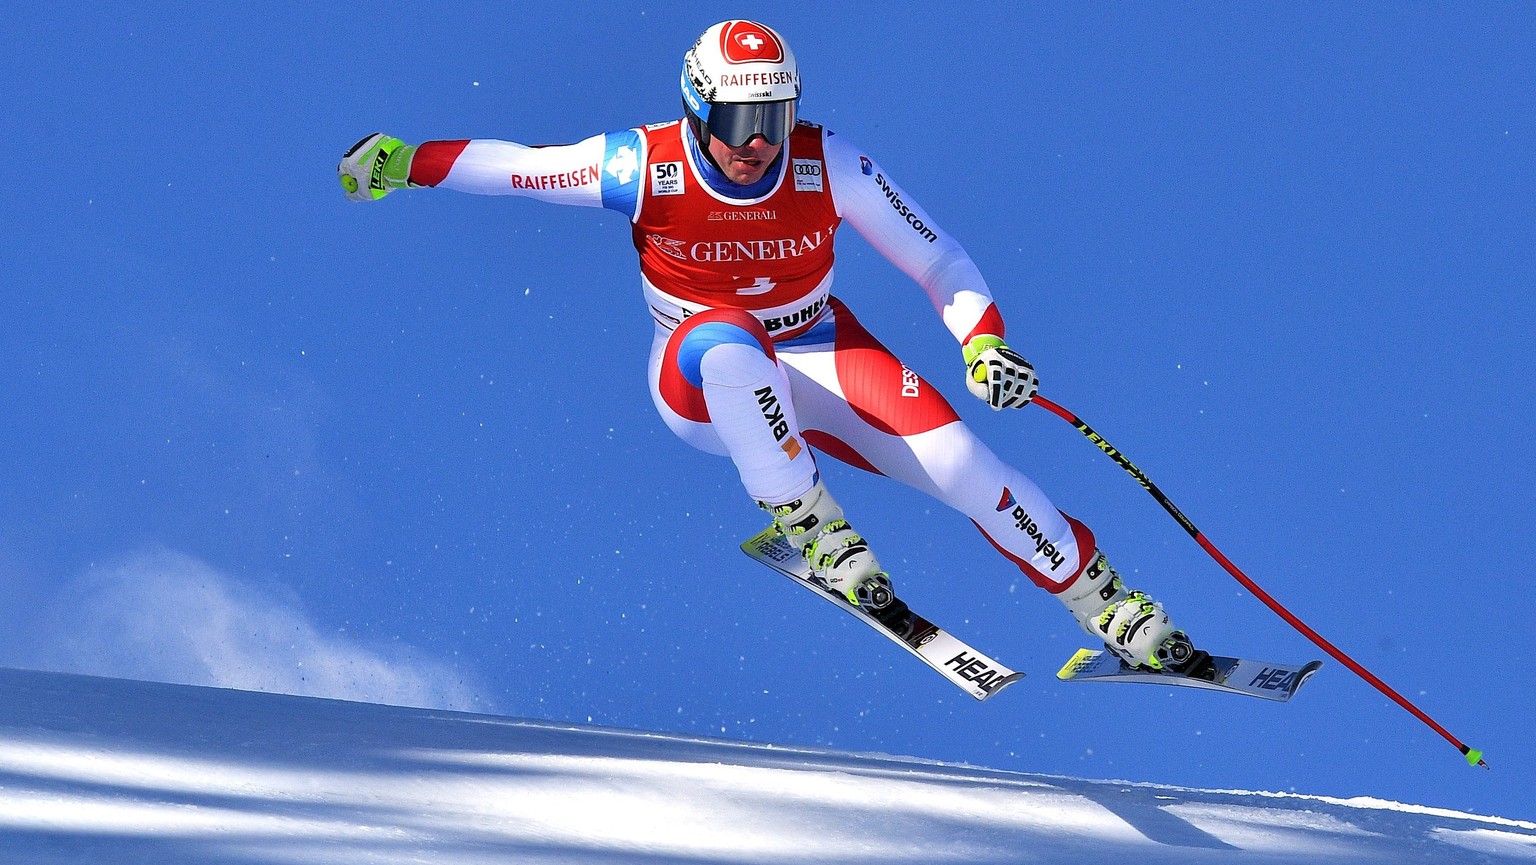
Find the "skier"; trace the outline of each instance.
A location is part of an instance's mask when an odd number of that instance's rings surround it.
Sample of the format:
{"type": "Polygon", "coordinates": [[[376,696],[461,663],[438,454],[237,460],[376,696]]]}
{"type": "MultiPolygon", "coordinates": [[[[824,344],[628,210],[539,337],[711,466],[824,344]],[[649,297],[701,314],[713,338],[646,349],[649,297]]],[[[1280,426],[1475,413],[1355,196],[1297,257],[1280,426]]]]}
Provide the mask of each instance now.
{"type": "Polygon", "coordinates": [[[732,20],[709,26],[684,56],[681,79],[683,119],[603,134],[570,145],[534,147],[492,139],[430,141],[414,146],[377,132],[348,149],[337,170],[348,198],[370,202],[402,188],[439,187],[473,193],[520,195],[554,203],[609,208],[629,218],[640,265],[642,292],[657,326],[648,370],[652,397],[667,426],[698,450],[731,457],[747,492],[803,554],[817,579],[853,603],[874,611],[904,609],[867,541],[850,524],[818,472],[815,451],[907,483],[967,515],[992,545],[1036,584],[1061,600],[1083,628],[1131,666],[1177,669],[1193,652],[1189,640],[1144,592],[1126,590],[1084,524],[1057,510],[1033,481],[995,456],[967,427],[944,398],[875,339],[833,293],[833,235],[844,220],[923,288],[960,346],[969,391],[996,410],[1027,406],[1038,388],[1033,367],[1005,343],[1005,327],[987,285],[969,256],[870,156],[845,138],[796,116],[801,87],[794,54],[777,31],[754,21],[732,20]]]}

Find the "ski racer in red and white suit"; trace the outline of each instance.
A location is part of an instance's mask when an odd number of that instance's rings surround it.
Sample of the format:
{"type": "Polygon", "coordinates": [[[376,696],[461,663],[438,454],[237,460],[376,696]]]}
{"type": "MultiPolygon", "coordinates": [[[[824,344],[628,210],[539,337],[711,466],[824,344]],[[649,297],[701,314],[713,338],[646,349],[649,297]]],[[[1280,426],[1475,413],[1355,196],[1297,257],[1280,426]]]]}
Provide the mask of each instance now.
{"type": "MultiPolygon", "coordinates": [[[[427,141],[403,162],[389,153],[380,135],[360,142],[343,165],[342,182],[352,192],[374,172],[374,198],[395,187],[437,187],[479,194],[524,196],[555,204],[608,208],[630,220],[641,273],[641,289],[656,326],[648,373],[653,399],[666,424],[691,446],[733,458],[748,494],[770,510],[796,501],[821,485],[813,450],[916,487],[969,517],[996,549],[1036,584],[1064,601],[1087,630],[1117,648],[1105,626],[1123,600],[1150,614],[1153,603],[1140,593],[1123,590],[1085,525],[1059,511],[1027,476],[1002,461],[972,433],[937,389],[907,367],[868,332],[834,292],[834,234],[845,221],[926,292],[952,337],[963,347],[982,336],[1001,344],[1005,328],[987,285],[969,256],[869,155],[843,137],[808,122],[794,122],[774,163],[753,184],[733,184],[700,144],[689,123],[675,121],[603,134],[570,145],[531,147],[500,140],[427,141]],[[379,170],[394,172],[386,187],[376,182],[379,170]]],[[[1158,666],[1146,650],[1131,662],[1158,666]]]]}

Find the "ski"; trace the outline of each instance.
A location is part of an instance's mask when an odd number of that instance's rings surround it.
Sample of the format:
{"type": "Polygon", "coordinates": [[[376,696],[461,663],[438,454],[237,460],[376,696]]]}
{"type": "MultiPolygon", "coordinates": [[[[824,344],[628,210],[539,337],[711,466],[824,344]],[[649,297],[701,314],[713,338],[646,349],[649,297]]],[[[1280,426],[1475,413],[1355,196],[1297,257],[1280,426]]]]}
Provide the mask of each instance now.
{"type": "Polygon", "coordinates": [[[852,615],[923,661],[950,682],[978,700],[986,700],[1014,682],[1024,677],[1024,673],[1014,671],[975,649],[948,632],[913,612],[898,598],[882,619],[813,581],[809,569],[799,551],[776,529],[771,526],[740,545],[748,555],[852,615]]]}
{"type": "Polygon", "coordinates": [[[1318,659],[1302,665],[1283,664],[1221,656],[1207,655],[1190,666],[1193,674],[1149,671],[1130,667],[1108,651],[1083,648],[1079,650],[1056,675],[1060,680],[1075,682],[1133,682],[1194,688],[1246,695],[1278,702],[1288,702],[1297,691],[1323,664],[1318,659]]]}

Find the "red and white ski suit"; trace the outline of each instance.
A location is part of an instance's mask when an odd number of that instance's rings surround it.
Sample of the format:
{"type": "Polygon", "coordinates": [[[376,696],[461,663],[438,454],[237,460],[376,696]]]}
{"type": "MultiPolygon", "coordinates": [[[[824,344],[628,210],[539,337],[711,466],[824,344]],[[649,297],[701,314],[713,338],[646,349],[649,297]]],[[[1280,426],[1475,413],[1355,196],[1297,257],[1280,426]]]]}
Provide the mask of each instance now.
{"type": "Polygon", "coordinates": [[[686,124],[677,121],[594,136],[572,145],[536,147],[489,139],[424,142],[411,164],[410,182],[481,194],[518,194],[558,204],[605,207],[623,213],[631,222],[645,300],[657,324],[648,373],[654,402],[669,427],[690,445],[733,458],[747,492],[759,502],[789,503],[810,489],[817,476],[812,449],[916,487],[968,516],[995,547],[1038,585],[1057,594],[1081,571],[1094,551],[1093,535],[1084,525],[1058,511],[1029,478],[1001,461],[964,425],[942,395],[877,341],[833,293],[833,235],[844,221],[924,289],[953,337],[962,344],[977,334],[1004,336],[1003,324],[984,280],[966,252],[865,154],[841,136],[801,121],[760,183],[745,187],[731,184],[703,157],[686,124]]]}

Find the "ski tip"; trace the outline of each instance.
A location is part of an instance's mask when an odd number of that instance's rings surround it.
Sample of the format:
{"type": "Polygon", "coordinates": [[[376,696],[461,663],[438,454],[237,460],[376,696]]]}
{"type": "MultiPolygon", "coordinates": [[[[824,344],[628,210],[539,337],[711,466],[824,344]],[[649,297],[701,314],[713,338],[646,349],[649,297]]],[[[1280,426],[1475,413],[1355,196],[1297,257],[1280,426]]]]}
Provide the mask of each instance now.
{"type": "Polygon", "coordinates": [[[1303,685],[1319,670],[1324,666],[1323,661],[1319,660],[1313,660],[1304,665],[1299,672],[1289,690],[1289,696],[1294,696],[1295,692],[1303,685]]]}
{"type": "Polygon", "coordinates": [[[986,701],[1007,687],[1025,678],[1025,672],[1013,672],[990,685],[984,689],[980,689],[980,693],[973,692],[972,696],[979,701],[986,701]]]}

